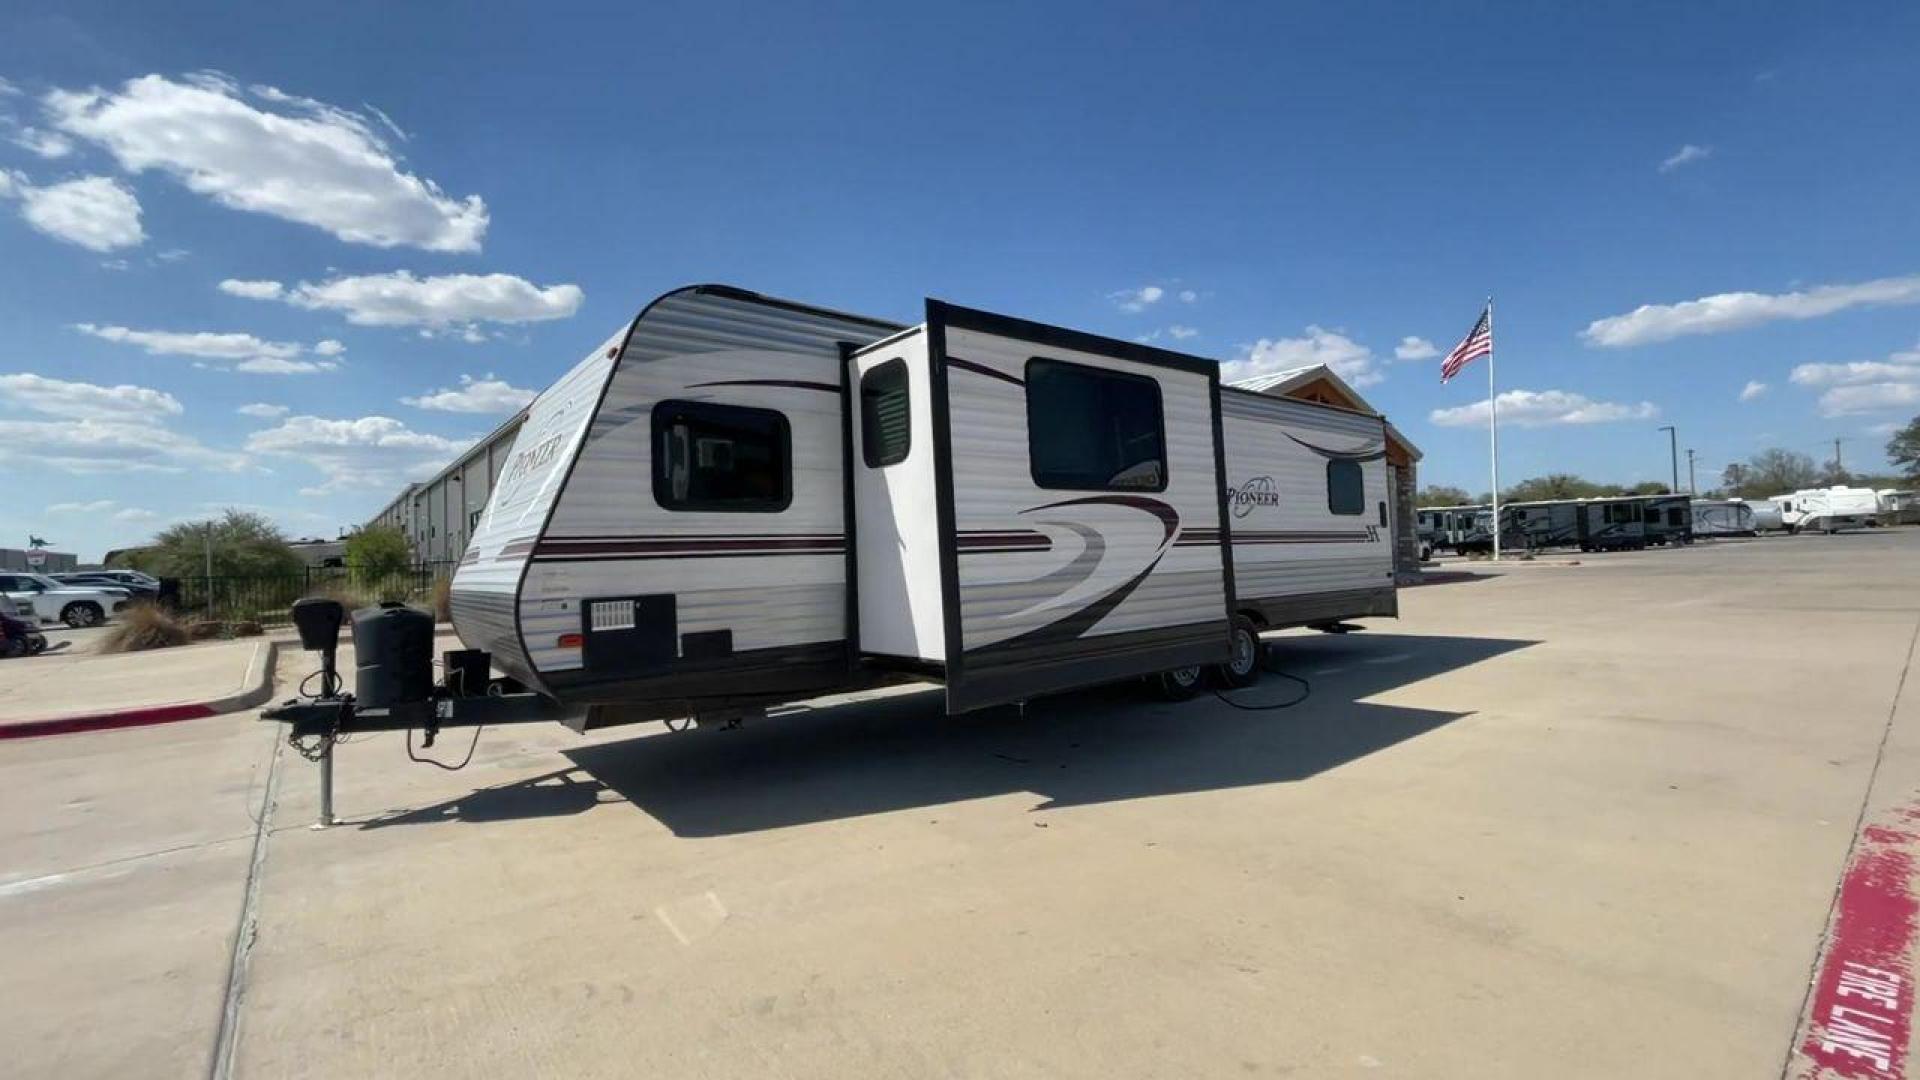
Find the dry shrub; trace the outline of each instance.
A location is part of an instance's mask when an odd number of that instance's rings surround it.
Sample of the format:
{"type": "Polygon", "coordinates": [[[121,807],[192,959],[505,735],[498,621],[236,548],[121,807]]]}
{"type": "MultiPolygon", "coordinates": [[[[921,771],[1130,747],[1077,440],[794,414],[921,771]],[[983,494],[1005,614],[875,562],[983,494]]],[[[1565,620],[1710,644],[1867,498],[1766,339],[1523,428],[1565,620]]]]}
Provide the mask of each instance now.
{"type": "Polygon", "coordinates": [[[127,609],[107,632],[97,651],[104,653],[121,653],[150,650],[186,644],[190,639],[189,629],[164,609],[152,604],[138,604],[127,609]]]}
{"type": "Polygon", "coordinates": [[[262,636],[265,631],[261,623],[254,621],[246,620],[233,623],[229,629],[231,636],[237,638],[262,636]]]}
{"type": "Polygon", "coordinates": [[[451,623],[451,579],[443,578],[434,583],[431,592],[432,607],[437,621],[443,623],[451,623]]]}
{"type": "Polygon", "coordinates": [[[205,641],[225,637],[225,623],[209,620],[200,620],[189,624],[186,631],[190,639],[194,641],[205,641]]]}

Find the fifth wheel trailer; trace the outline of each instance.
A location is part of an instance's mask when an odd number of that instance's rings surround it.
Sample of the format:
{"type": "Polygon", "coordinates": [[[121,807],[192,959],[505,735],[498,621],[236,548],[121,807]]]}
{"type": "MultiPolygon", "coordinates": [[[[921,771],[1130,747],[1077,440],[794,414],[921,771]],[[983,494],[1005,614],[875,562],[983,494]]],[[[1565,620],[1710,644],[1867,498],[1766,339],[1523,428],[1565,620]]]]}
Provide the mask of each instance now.
{"type": "Polygon", "coordinates": [[[1257,677],[1258,629],[1396,613],[1383,418],[1221,388],[1217,362],[928,300],[921,324],[907,327],[718,286],[695,286],[661,296],[534,402],[452,583],[455,631],[517,685],[567,708],[574,727],[740,710],[907,677],[940,681],[955,713],[1126,677],[1152,675],[1190,692],[1202,666],[1217,665],[1227,682],[1257,677]]]}

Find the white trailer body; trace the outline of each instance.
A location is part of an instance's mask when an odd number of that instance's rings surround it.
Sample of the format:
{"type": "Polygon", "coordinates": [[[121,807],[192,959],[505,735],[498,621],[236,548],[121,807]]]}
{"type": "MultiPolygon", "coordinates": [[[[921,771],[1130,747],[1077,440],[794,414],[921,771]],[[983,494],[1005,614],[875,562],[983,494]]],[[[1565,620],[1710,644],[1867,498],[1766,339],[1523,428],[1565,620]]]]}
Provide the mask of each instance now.
{"type": "Polygon", "coordinates": [[[1879,511],[1879,500],[1872,489],[1835,486],[1826,488],[1803,489],[1786,496],[1777,496],[1770,500],[1781,508],[1783,520],[1788,528],[1795,531],[1813,531],[1834,532],[1841,529],[1866,527],[1876,522],[1879,511]]]}
{"type": "Polygon", "coordinates": [[[667,293],[535,401],[453,582],[454,627],[518,681],[563,703],[598,705],[587,726],[795,699],[909,676],[943,681],[954,712],[1125,677],[1226,661],[1234,616],[1279,626],[1395,612],[1382,418],[1235,392],[1235,435],[1225,440],[1217,362],[929,301],[924,322],[913,328],[706,285],[667,293]],[[1230,446],[1250,477],[1269,477],[1278,503],[1251,486],[1250,545],[1236,544],[1225,493],[1230,446]],[[1243,559],[1255,589],[1237,603],[1235,565],[1243,559]],[[1334,509],[1325,486],[1336,471],[1342,487],[1334,509]]]}

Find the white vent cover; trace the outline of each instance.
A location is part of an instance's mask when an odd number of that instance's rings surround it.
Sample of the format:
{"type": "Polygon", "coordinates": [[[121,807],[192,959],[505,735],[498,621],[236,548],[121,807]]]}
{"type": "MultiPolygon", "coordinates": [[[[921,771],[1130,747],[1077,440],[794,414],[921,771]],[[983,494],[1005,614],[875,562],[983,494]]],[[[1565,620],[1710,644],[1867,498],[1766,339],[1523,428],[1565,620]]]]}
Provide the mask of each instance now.
{"type": "Polygon", "coordinates": [[[613,601],[595,601],[590,603],[589,618],[590,629],[596,632],[600,631],[630,629],[635,626],[635,603],[631,600],[615,600],[613,601]]]}

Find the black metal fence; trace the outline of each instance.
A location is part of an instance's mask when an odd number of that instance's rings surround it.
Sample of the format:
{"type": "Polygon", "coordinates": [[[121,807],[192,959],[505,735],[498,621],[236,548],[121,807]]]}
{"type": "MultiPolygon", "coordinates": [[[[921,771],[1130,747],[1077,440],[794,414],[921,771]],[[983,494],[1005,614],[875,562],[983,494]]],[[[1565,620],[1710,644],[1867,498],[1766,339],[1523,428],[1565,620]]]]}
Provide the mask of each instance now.
{"type": "Polygon", "coordinates": [[[339,599],[351,609],[391,600],[436,609],[444,596],[443,584],[450,581],[456,564],[450,562],[425,564],[394,571],[370,571],[352,567],[310,567],[293,574],[164,578],[161,603],[185,619],[230,622],[256,622],[265,627],[289,625],[289,609],[294,601],[311,595],[339,599]]]}

